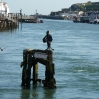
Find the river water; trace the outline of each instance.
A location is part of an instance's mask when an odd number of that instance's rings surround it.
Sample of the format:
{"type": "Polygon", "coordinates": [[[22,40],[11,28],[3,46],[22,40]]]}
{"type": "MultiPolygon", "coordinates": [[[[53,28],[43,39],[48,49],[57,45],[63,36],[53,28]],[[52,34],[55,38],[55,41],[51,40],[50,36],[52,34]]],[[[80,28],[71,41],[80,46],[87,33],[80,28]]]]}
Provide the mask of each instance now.
{"type": "MultiPolygon", "coordinates": [[[[44,20],[44,23],[36,23],[38,24],[26,23],[20,24],[18,29],[12,31],[8,31],[0,32],[0,47],[2,48],[6,48],[2,51],[0,51],[0,99],[99,99],[99,25],[95,24],[79,23],[73,23],[72,21],[60,20],[44,20]],[[38,84],[37,87],[31,85],[31,89],[23,89],[21,86],[21,77],[22,69],[19,64],[23,61],[23,56],[22,56],[24,48],[25,49],[38,49],[45,50],[47,46],[46,45],[46,44],[42,42],[42,39],[45,35],[47,30],[50,30],[50,32],[53,37],[52,48],[54,48],[53,55],[53,61],[55,65],[55,74],[54,76],[56,80],[56,84],[57,88],[55,89],[49,89],[43,88],[43,84],[38,84]]],[[[45,79],[45,67],[41,64],[39,64],[39,69],[38,74],[39,78],[44,79],[45,79]]]]}

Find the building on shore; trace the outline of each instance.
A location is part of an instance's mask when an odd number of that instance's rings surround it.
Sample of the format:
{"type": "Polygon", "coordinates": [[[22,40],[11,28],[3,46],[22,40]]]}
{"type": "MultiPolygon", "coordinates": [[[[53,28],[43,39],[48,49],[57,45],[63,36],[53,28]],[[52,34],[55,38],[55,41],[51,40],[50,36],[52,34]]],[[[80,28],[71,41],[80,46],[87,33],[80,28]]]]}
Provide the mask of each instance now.
{"type": "MultiPolygon", "coordinates": [[[[74,17],[87,16],[85,15],[89,16],[86,14],[90,13],[94,13],[94,12],[97,13],[97,18],[99,17],[98,15],[99,13],[99,2],[93,2],[89,1],[85,3],[79,3],[73,4],[68,8],[64,8],[60,11],[53,12],[53,10],[48,17],[47,15],[43,16],[45,15],[41,15],[39,16],[43,18],[54,19],[64,19],[62,20],[66,19],[69,20],[73,20],[74,17]]],[[[94,15],[92,15],[96,17],[95,13],[94,15]]]]}

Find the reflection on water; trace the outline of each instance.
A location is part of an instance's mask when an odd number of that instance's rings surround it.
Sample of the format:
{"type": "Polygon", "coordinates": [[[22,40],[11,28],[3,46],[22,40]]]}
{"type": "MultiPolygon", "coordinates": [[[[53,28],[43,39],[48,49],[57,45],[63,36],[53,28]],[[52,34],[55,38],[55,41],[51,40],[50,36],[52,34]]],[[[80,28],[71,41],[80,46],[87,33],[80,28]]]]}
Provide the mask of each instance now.
{"type": "Polygon", "coordinates": [[[17,31],[17,28],[13,29],[8,29],[0,30],[0,33],[8,32],[11,33],[17,31]]]}
{"type": "Polygon", "coordinates": [[[20,99],[55,99],[54,92],[55,94],[55,90],[42,88],[43,87],[34,87],[30,89],[22,89],[21,92],[20,98],[21,97],[20,99]]]}

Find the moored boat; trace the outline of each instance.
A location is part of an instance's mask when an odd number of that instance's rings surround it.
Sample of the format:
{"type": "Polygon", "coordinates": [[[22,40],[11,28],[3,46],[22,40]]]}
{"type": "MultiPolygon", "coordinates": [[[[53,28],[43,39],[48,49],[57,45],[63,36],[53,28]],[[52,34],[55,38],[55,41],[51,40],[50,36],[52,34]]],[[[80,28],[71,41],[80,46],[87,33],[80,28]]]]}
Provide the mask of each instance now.
{"type": "Polygon", "coordinates": [[[73,19],[74,24],[75,23],[79,23],[81,21],[75,16],[73,19]]]}
{"type": "Polygon", "coordinates": [[[31,19],[19,19],[19,22],[26,23],[43,23],[43,20],[31,19]]]}
{"type": "Polygon", "coordinates": [[[99,19],[94,19],[94,23],[93,21],[94,24],[99,24],[99,19]]]}

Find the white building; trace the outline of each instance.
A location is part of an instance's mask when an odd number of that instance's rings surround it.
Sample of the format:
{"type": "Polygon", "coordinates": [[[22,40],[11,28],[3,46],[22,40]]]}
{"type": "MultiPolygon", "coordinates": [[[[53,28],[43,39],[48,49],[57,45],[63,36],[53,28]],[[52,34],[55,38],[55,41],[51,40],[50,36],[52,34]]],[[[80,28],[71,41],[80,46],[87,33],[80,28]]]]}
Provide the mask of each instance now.
{"type": "Polygon", "coordinates": [[[0,16],[8,16],[8,13],[10,13],[9,7],[8,7],[7,3],[6,3],[1,0],[0,1],[0,16]]]}

